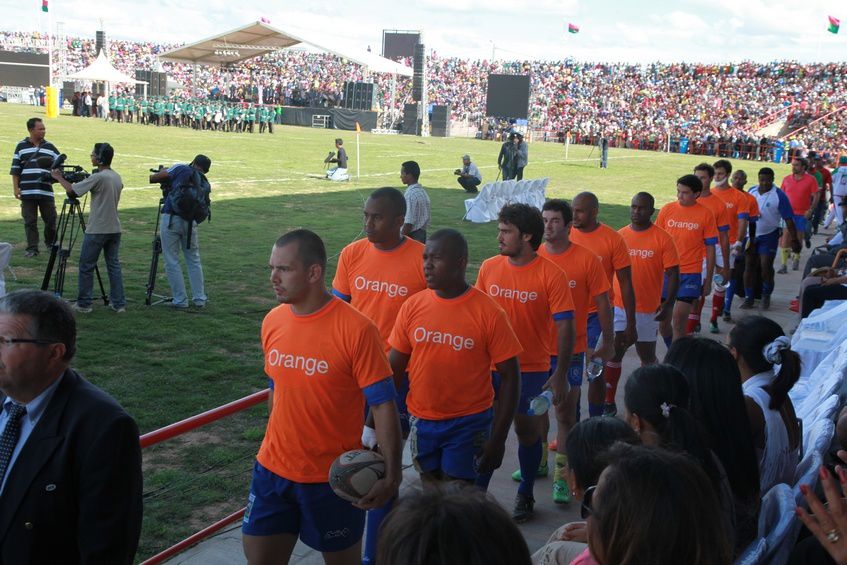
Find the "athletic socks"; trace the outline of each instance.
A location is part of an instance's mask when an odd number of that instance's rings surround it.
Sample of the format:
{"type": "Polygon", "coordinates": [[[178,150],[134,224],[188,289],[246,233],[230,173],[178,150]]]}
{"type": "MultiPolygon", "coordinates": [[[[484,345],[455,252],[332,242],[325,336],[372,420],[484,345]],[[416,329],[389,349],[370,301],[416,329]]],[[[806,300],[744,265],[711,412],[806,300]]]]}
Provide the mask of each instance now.
{"type": "Polygon", "coordinates": [[[610,404],[614,404],[617,389],[621,374],[622,368],[622,363],[618,362],[608,361],[605,364],[604,376],[606,383],[605,403],[610,404]]]}
{"type": "Polygon", "coordinates": [[[791,252],[789,248],[780,248],[780,255],[781,265],[787,265],[788,263],[788,259],[789,255],[791,252]]]}
{"type": "Polygon", "coordinates": [[[725,293],[725,297],[723,309],[724,312],[729,313],[731,309],[733,298],[735,294],[736,278],[732,277],[728,285],[725,293]]]}
{"type": "Polygon", "coordinates": [[[718,318],[723,310],[725,299],[725,293],[721,293],[715,292],[712,296],[712,308],[710,322],[712,323],[716,323],[718,318]]]}
{"type": "Polygon", "coordinates": [[[542,450],[541,440],[539,440],[531,446],[518,445],[518,456],[521,473],[521,480],[517,493],[532,497],[533,495],[534,484],[538,468],[541,462],[542,450]]]}
{"type": "Polygon", "coordinates": [[[745,287],[744,289],[745,297],[746,299],[753,300],[755,296],[755,292],[753,288],[751,287],[745,287]]]}
{"type": "Polygon", "coordinates": [[[482,474],[478,474],[475,480],[475,486],[479,488],[484,492],[486,492],[488,488],[490,482],[492,478],[493,472],[489,472],[482,474]]]}
{"type": "Polygon", "coordinates": [[[765,296],[769,296],[773,293],[774,285],[771,283],[764,283],[763,281],[762,286],[762,295],[765,296]]]}
{"type": "Polygon", "coordinates": [[[672,334],[671,336],[662,336],[662,338],[667,348],[670,348],[672,344],[673,338],[672,334]]]}
{"type": "Polygon", "coordinates": [[[555,456],[555,465],[554,474],[553,478],[554,482],[560,480],[566,480],[565,473],[566,468],[567,470],[567,457],[565,454],[561,454],[557,453],[555,456]]]}
{"type": "Polygon", "coordinates": [[[604,412],[604,404],[594,404],[589,402],[588,409],[589,407],[589,417],[603,416],[604,412]]]}
{"type": "Polygon", "coordinates": [[[393,507],[394,500],[390,500],[386,505],[367,511],[367,519],[364,543],[364,553],[362,561],[363,565],[376,563],[376,559],[379,529],[384,519],[393,507]]]}

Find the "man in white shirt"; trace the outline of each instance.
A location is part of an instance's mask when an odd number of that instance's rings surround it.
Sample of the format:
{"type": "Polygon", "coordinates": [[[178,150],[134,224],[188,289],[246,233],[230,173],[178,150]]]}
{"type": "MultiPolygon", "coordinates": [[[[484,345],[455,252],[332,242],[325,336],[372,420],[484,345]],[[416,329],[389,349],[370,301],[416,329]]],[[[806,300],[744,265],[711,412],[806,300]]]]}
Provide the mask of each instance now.
{"type": "Polygon", "coordinates": [[[458,175],[457,182],[463,187],[466,192],[473,193],[478,193],[478,187],[482,181],[482,175],[478,168],[471,160],[470,156],[466,154],[462,156],[463,167],[454,171],[454,174],[458,175]]]}

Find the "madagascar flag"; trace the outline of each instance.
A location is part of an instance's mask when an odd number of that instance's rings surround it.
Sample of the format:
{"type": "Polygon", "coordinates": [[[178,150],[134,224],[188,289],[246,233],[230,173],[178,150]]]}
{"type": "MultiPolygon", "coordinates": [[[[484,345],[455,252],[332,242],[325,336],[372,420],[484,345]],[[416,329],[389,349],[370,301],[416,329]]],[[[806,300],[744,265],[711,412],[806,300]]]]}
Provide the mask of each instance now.
{"type": "Polygon", "coordinates": [[[828,31],[831,33],[836,34],[839,32],[840,24],[840,20],[832,16],[828,16],[829,24],[828,31]]]}
{"type": "Polygon", "coordinates": [[[570,23],[568,25],[568,32],[574,34],[575,34],[579,33],[579,28],[576,24],[570,23]]]}

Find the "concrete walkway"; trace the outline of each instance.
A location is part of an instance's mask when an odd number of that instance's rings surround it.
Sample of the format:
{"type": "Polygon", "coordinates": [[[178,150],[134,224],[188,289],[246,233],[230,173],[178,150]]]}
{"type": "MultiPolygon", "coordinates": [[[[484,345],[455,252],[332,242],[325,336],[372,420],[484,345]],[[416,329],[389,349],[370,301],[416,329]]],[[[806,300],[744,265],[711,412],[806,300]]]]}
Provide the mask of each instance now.
{"type": "MultiPolygon", "coordinates": [[[[532,553],[543,546],[553,531],[562,524],[579,519],[579,504],[555,505],[551,499],[551,478],[537,480],[535,490],[536,503],[534,519],[519,526],[532,553]]],[[[246,563],[241,546],[240,522],[226,531],[191,548],[182,554],[166,562],[170,565],[237,565],[246,563]]],[[[804,249],[799,272],[789,270],[787,275],[776,275],[776,285],[770,310],[765,312],[758,310],[744,311],[737,308],[742,302],[736,298],[733,304],[733,316],[737,319],[749,313],[766,315],[780,324],[787,333],[797,326],[799,319],[798,315],[788,310],[789,303],[796,295],[800,286],[803,265],[810,254],[810,250],[804,249]]],[[[508,439],[504,464],[494,475],[488,492],[505,508],[510,511],[515,497],[517,484],[511,480],[510,475],[517,467],[517,442],[513,433],[508,439]]],[[[640,365],[635,351],[632,347],[624,359],[622,376],[616,399],[620,411],[623,412],[623,393],[626,376],[640,365]]],[[[290,563],[308,565],[324,563],[319,553],[298,542],[290,563]]],[[[401,494],[420,489],[420,481],[411,464],[408,446],[404,453],[404,466],[409,466],[404,472],[401,494]]],[[[724,341],[730,326],[720,321],[720,333],[716,335],[709,334],[707,329],[711,305],[707,304],[703,310],[702,321],[703,330],[700,335],[724,341]]],[[[824,236],[832,234],[830,229],[828,233],[812,237],[812,248],[824,244],[824,236]]],[[[660,359],[664,356],[666,349],[660,339],[657,354],[660,359]]],[[[587,415],[587,401],[583,390],[581,413],[587,415]]],[[[550,454],[551,469],[554,459],[550,454]]]]}

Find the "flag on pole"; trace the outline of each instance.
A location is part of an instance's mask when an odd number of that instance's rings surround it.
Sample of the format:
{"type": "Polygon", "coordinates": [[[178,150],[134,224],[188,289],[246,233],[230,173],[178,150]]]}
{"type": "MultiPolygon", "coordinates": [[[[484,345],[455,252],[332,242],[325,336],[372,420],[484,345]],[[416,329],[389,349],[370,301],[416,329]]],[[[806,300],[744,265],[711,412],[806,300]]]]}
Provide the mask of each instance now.
{"type": "Polygon", "coordinates": [[[48,0],[42,0],[42,11],[46,13],[46,12],[50,11],[48,9],[48,0]]]}
{"type": "Polygon", "coordinates": [[[576,34],[579,33],[579,28],[576,24],[570,23],[568,25],[568,32],[572,34],[576,34]]]}
{"type": "Polygon", "coordinates": [[[828,16],[829,24],[828,31],[831,33],[836,34],[839,32],[840,24],[840,20],[832,16],[828,16]]]}
{"type": "Polygon", "coordinates": [[[270,24],[271,22],[268,18],[264,17],[263,17],[260,19],[261,23],[270,24]]]}

